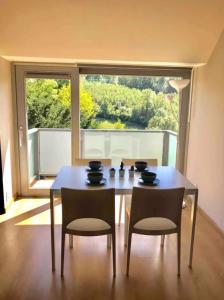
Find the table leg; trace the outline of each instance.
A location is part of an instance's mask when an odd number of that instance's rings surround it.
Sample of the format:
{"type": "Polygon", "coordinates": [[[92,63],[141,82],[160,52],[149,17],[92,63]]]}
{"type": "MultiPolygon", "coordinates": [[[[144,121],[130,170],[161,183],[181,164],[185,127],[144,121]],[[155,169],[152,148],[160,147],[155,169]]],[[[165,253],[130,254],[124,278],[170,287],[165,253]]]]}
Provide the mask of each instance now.
{"type": "Polygon", "coordinates": [[[51,226],[51,248],[52,264],[52,271],[55,271],[55,246],[54,229],[54,195],[53,190],[50,190],[50,210],[51,226]]]}
{"type": "Polygon", "coordinates": [[[197,213],[198,197],[198,191],[197,189],[194,196],[194,200],[192,204],[191,219],[192,225],[191,236],[190,251],[189,264],[189,268],[192,268],[193,253],[194,243],[195,233],[196,217],[197,213]]]}

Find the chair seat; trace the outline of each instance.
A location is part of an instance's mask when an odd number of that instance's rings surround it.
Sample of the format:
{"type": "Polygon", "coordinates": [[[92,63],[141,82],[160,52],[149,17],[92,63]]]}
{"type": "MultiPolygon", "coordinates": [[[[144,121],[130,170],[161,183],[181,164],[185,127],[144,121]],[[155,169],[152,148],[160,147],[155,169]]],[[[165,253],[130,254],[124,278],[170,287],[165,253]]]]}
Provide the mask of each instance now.
{"type": "Polygon", "coordinates": [[[83,231],[99,231],[111,229],[111,226],[106,222],[100,219],[94,218],[79,218],[81,219],[77,219],[69,223],[66,228],[70,230],[83,231]]]}
{"type": "Polygon", "coordinates": [[[151,231],[156,230],[154,231],[161,230],[168,230],[177,228],[176,224],[170,220],[166,218],[156,217],[152,217],[150,218],[145,218],[137,222],[134,226],[135,229],[144,230],[149,230],[151,231]]]}

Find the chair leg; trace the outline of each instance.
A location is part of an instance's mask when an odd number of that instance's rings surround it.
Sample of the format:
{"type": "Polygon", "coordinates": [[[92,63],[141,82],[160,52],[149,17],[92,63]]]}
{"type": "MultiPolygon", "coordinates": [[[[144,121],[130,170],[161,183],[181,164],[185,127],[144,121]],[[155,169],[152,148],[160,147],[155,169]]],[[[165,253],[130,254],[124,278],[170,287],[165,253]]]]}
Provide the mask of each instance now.
{"type": "Polygon", "coordinates": [[[129,272],[130,258],[131,245],[132,235],[132,231],[131,233],[129,229],[128,238],[128,243],[127,248],[128,246],[127,253],[127,264],[126,275],[129,276],[129,272]]]}
{"type": "Polygon", "coordinates": [[[108,234],[107,237],[107,248],[110,249],[111,249],[111,234],[108,234]]]}
{"type": "Polygon", "coordinates": [[[112,235],[112,244],[113,250],[112,248],[113,252],[113,275],[115,278],[116,274],[116,238],[115,229],[112,235]]]}
{"type": "Polygon", "coordinates": [[[129,222],[129,217],[126,211],[125,212],[125,222],[124,237],[124,246],[127,247],[128,241],[128,236],[129,222]]]}
{"type": "Polygon", "coordinates": [[[64,269],[64,256],[65,240],[65,234],[62,230],[61,245],[61,277],[63,277],[64,269]]]}
{"type": "Polygon", "coordinates": [[[161,238],[161,246],[163,249],[164,245],[165,235],[162,235],[161,238]]]}
{"type": "Polygon", "coordinates": [[[119,214],[119,222],[118,223],[120,227],[121,219],[122,209],[124,196],[122,195],[120,195],[120,199],[119,214]]]}
{"type": "Polygon", "coordinates": [[[181,232],[178,232],[177,235],[177,275],[179,278],[180,274],[181,260],[181,232]]]}
{"type": "Polygon", "coordinates": [[[73,248],[73,235],[69,234],[69,244],[70,248],[73,248]]]}

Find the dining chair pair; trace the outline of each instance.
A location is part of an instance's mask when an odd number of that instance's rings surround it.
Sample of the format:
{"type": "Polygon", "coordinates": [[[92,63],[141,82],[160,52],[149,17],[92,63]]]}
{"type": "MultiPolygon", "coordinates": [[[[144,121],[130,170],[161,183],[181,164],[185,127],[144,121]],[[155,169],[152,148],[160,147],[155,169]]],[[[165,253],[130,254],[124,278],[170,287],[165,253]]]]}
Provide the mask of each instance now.
{"type": "MultiPolygon", "coordinates": [[[[112,160],[111,159],[93,158],[76,158],[74,162],[74,165],[77,166],[84,166],[88,165],[88,162],[92,160],[100,160],[104,166],[110,167],[112,162],[112,160]]],[[[122,158],[122,162],[126,165],[130,166],[135,164],[136,161],[143,161],[147,162],[147,165],[150,166],[156,166],[158,165],[158,161],[157,159],[139,158],[122,158]]],[[[128,201],[132,197],[129,195],[120,195],[119,212],[118,223],[119,227],[121,223],[122,209],[124,206],[125,199],[128,201]]],[[[69,243],[71,249],[73,246],[73,237],[71,234],[69,237],[69,243]]],[[[107,245],[109,249],[111,246],[111,239],[109,235],[108,234],[107,241],[107,245]]],[[[162,237],[163,242],[164,241],[164,237],[162,237]]]]}
{"type": "MultiPolygon", "coordinates": [[[[76,190],[72,189],[62,188],[61,192],[62,198],[62,230],[61,253],[61,276],[63,276],[64,270],[64,259],[65,235],[91,236],[110,235],[112,238],[113,264],[113,275],[116,276],[116,246],[115,223],[115,189],[76,190]]],[[[157,235],[161,235],[177,233],[178,241],[177,245],[178,255],[177,254],[178,275],[180,275],[180,259],[181,227],[181,218],[182,204],[184,192],[184,188],[168,189],[156,189],[133,187],[131,207],[128,224],[129,224],[128,237],[127,264],[127,275],[129,275],[129,270],[132,234],[157,235]]]]}
{"type": "MultiPolygon", "coordinates": [[[[87,165],[90,160],[100,160],[104,166],[110,167],[112,162],[112,160],[110,159],[92,158],[83,158],[85,159],[80,158],[76,158],[74,162],[74,165],[79,166],[87,165]]],[[[143,161],[147,162],[147,165],[150,166],[156,166],[158,165],[158,161],[157,159],[139,158],[130,159],[132,158],[122,158],[122,162],[126,165],[130,166],[135,164],[135,162],[140,160],[143,161]]],[[[119,215],[118,223],[120,226],[121,221],[122,211],[122,209],[124,205],[124,201],[125,197],[131,197],[129,196],[120,195],[119,215]]],[[[70,239],[70,245],[72,248],[72,236],[70,239]]]]}

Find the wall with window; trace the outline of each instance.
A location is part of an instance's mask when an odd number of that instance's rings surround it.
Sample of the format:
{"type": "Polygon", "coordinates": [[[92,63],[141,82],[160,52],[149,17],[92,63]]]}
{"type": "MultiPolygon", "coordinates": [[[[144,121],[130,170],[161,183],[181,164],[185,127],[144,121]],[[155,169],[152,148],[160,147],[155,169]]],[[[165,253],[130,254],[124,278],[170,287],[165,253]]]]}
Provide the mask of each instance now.
{"type": "Polygon", "coordinates": [[[2,155],[3,182],[4,186],[5,204],[7,205],[12,199],[16,192],[16,184],[15,180],[16,178],[15,173],[14,146],[13,123],[12,108],[13,110],[12,103],[11,80],[10,63],[0,57],[0,135],[2,155]]]}
{"type": "Polygon", "coordinates": [[[192,181],[198,185],[199,189],[199,205],[223,231],[224,229],[224,198],[223,194],[224,176],[224,54],[224,32],[223,32],[207,65],[196,70],[191,123],[189,146],[188,164],[187,175],[192,181]]]}

